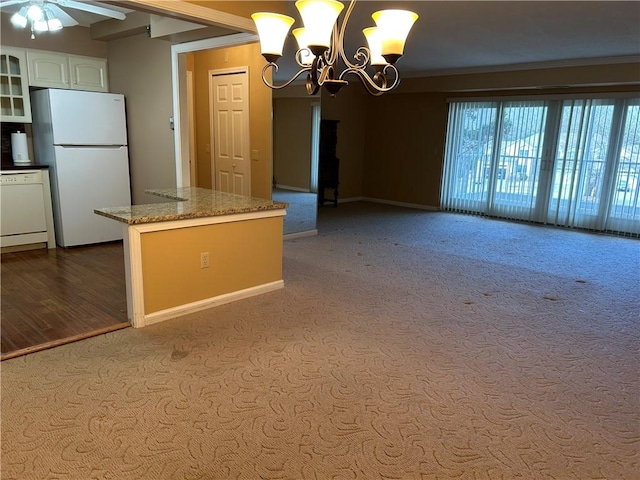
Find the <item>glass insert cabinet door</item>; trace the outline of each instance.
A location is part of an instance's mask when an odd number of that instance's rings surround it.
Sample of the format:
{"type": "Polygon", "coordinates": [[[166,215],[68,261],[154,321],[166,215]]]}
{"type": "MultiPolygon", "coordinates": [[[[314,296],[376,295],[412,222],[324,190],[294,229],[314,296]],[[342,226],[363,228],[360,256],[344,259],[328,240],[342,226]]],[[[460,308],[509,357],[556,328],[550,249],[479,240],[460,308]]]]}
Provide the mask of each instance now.
{"type": "Polygon", "coordinates": [[[26,66],[26,53],[17,49],[3,48],[0,52],[0,121],[5,122],[31,123],[31,113],[26,66]]]}

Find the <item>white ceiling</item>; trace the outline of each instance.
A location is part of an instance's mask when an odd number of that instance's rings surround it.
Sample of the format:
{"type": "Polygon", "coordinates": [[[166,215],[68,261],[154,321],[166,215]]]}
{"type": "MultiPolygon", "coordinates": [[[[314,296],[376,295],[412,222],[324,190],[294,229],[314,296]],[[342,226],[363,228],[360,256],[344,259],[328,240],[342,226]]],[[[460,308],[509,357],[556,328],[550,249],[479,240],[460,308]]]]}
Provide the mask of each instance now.
{"type": "MultiPolygon", "coordinates": [[[[459,72],[471,70],[482,71],[501,69],[512,69],[517,65],[524,67],[533,64],[576,64],[607,63],[618,57],[640,56],[640,1],[415,1],[387,0],[383,1],[359,1],[349,22],[345,52],[351,56],[357,46],[365,44],[362,28],[374,25],[371,15],[374,11],[387,8],[401,8],[415,11],[419,17],[408,38],[404,56],[397,64],[403,77],[459,72]]],[[[283,58],[278,63],[283,65],[277,78],[283,79],[287,72],[293,72],[296,64],[283,58]]],[[[291,56],[296,43],[292,36],[287,42],[287,55],[291,56]]],[[[290,14],[297,20],[293,28],[301,25],[297,12],[291,3],[290,14]]]]}
{"type": "MultiPolygon", "coordinates": [[[[405,8],[416,12],[420,16],[408,38],[404,57],[397,63],[403,77],[472,71],[486,71],[548,65],[572,65],[615,62],[633,57],[640,60],[640,1],[444,1],[362,0],[357,3],[348,24],[345,52],[352,55],[358,46],[366,44],[361,29],[373,25],[371,15],[374,11],[387,8],[405,8]]],[[[280,69],[275,79],[282,81],[298,70],[292,56],[296,47],[294,38],[290,34],[284,57],[278,61],[280,69]]],[[[58,3],[84,27],[106,18],[65,7],[62,0],[58,3]]],[[[84,1],[126,12],[132,11],[122,8],[127,2],[84,1]]],[[[294,27],[302,25],[294,3],[290,1],[288,5],[290,15],[297,19],[294,27]]],[[[11,13],[20,6],[2,8],[3,13],[11,13]]]]}

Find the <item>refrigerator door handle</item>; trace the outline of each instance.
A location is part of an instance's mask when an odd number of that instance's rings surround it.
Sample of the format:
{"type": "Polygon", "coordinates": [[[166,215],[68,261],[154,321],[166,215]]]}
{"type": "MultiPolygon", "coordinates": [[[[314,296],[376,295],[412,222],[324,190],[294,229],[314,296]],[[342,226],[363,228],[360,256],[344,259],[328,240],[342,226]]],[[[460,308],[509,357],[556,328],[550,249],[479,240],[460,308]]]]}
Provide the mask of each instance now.
{"type": "Polygon", "coordinates": [[[106,145],[88,145],[68,144],[58,144],[54,145],[64,148],[73,148],[84,149],[88,148],[99,149],[116,149],[121,148],[127,146],[122,144],[106,145]]]}

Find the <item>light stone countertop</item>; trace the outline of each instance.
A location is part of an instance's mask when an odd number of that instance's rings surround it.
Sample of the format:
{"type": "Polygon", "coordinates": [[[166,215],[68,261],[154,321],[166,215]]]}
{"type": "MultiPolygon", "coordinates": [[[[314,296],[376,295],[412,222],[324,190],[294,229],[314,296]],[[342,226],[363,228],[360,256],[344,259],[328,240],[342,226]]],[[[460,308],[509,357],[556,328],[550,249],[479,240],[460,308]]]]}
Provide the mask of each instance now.
{"type": "Polygon", "coordinates": [[[187,187],[183,188],[145,190],[146,193],[174,200],[171,202],[95,209],[93,213],[131,225],[228,215],[283,209],[288,207],[288,203],[238,195],[196,187],[187,187]]]}

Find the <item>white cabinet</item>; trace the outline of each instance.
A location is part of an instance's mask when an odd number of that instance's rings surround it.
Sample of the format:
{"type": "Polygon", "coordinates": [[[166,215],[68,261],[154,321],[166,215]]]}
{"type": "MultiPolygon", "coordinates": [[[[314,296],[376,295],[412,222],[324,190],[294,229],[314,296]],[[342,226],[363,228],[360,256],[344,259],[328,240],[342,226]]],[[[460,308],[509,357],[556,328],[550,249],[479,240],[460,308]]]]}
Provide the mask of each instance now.
{"type": "Polygon", "coordinates": [[[27,50],[27,57],[29,68],[29,85],[36,87],[58,88],[104,92],[108,92],[107,63],[106,59],[65,54],[43,51],[27,50]]]}
{"type": "Polygon", "coordinates": [[[29,85],[34,86],[52,88],[59,88],[70,89],[68,61],[68,55],[50,52],[34,51],[28,50],[27,54],[29,78],[29,85]]]}
{"type": "Polygon", "coordinates": [[[87,57],[73,56],[69,56],[69,65],[71,80],[71,88],[75,89],[95,91],[108,92],[107,67],[107,63],[106,59],[87,57]]]}
{"type": "Polygon", "coordinates": [[[2,47],[0,54],[0,121],[5,122],[31,123],[31,113],[27,72],[27,63],[24,50],[2,47]]]}
{"type": "Polygon", "coordinates": [[[0,172],[0,232],[0,246],[3,251],[16,251],[40,247],[56,248],[48,170],[30,170],[9,170],[0,172]]]}

